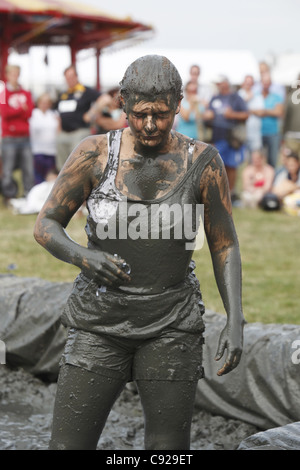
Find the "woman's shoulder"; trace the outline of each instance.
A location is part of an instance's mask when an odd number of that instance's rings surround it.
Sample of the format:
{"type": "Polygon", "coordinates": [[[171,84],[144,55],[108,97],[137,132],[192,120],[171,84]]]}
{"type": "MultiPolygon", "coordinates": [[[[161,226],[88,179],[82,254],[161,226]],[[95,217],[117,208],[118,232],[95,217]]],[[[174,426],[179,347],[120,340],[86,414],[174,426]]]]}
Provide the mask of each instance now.
{"type": "Polygon", "coordinates": [[[108,147],[107,142],[107,138],[106,134],[98,134],[96,135],[90,135],[86,137],[75,147],[70,156],[69,159],[72,163],[73,160],[77,165],[78,168],[83,167],[90,167],[91,172],[94,164],[100,163],[101,164],[107,161],[107,151],[108,147]]]}
{"type": "Polygon", "coordinates": [[[193,161],[195,161],[199,159],[202,160],[205,158],[208,161],[214,160],[219,158],[219,154],[217,149],[212,145],[208,143],[199,140],[195,140],[195,148],[193,157],[193,161]]]}

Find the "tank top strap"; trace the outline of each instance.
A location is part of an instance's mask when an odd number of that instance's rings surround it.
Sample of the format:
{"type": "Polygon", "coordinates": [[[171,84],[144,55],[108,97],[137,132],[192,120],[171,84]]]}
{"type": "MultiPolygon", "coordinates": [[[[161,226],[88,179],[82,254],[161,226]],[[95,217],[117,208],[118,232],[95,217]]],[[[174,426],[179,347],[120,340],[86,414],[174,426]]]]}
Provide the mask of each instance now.
{"type": "Polygon", "coordinates": [[[104,173],[107,180],[114,182],[116,175],[118,169],[119,157],[122,133],[122,129],[112,131],[108,132],[107,136],[108,142],[108,156],[107,165],[104,173]]]}
{"type": "Polygon", "coordinates": [[[107,132],[108,148],[108,156],[107,163],[102,176],[100,182],[98,186],[92,190],[91,196],[95,199],[99,198],[108,197],[108,196],[112,199],[119,200],[120,198],[116,190],[115,185],[115,180],[118,168],[120,147],[121,145],[122,129],[107,132]]]}
{"type": "Polygon", "coordinates": [[[195,141],[196,140],[192,139],[189,144],[188,151],[188,156],[187,169],[188,171],[191,167],[193,162],[193,156],[195,145],[195,141]]]}

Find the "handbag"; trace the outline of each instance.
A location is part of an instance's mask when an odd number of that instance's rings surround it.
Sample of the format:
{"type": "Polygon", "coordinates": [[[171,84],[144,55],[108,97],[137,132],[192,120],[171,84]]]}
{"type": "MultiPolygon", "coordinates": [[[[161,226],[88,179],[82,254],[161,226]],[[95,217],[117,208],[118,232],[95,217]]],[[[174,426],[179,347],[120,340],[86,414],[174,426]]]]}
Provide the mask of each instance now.
{"type": "Polygon", "coordinates": [[[245,142],[246,142],[247,136],[246,127],[245,123],[241,123],[237,124],[232,128],[228,130],[228,135],[227,140],[230,146],[236,150],[240,149],[245,142]]]}

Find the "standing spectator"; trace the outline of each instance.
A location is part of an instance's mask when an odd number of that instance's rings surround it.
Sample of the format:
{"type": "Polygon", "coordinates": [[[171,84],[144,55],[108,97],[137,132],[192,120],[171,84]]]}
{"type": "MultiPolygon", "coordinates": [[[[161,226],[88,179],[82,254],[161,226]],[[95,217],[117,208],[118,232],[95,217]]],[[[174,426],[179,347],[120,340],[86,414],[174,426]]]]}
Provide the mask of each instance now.
{"type": "MultiPolygon", "coordinates": [[[[262,81],[264,76],[271,76],[271,71],[270,67],[265,61],[261,61],[259,64],[260,79],[261,80],[254,84],[253,89],[254,94],[258,94],[262,93],[262,81]]],[[[270,92],[280,96],[284,101],[286,93],[284,86],[278,83],[274,83],[273,80],[270,86],[270,92]]]]}
{"type": "Polygon", "coordinates": [[[244,161],[244,145],[241,145],[240,148],[234,148],[230,140],[230,134],[233,128],[240,122],[245,122],[248,117],[248,112],[246,103],[237,93],[232,91],[228,78],[222,75],[217,78],[216,82],[219,93],[211,98],[209,109],[204,112],[204,119],[211,121],[212,129],[212,139],[213,143],[218,150],[224,162],[228,178],[232,199],[236,197],[234,193],[238,166],[244,161]]]}
{"type": "Polygon", "coordinates": [[[16,65],[7,65],[5,71],[6,79],[5,90],[6,96],[5,103],[0,104],[2,135],[2,192],[6,201],[17,196],[18,188],[13,178],[13,173],[16,168],[20,168],[22,172],[24,195],[26,196],[34,184],[33,159],[30,142],[29,133],[29,120],[34,106],[31,93],[23,89],[19,83],[20,71],[20,67],[16,65]]]}
{"type": "Polygon", "coordinates": [[[30,137],[34,159],[34,167],[35,185],[44,182],[49,171],[55,169],[56,163],[56,144],[59,121],[57,112],[52,109],[53,104],[50,96],[48,93],[44,93],[37,99],[37,106],[33,111],[30,121],[30,137]]]}
{"type": "Polygon", "coordinates": [[[80,83],[75,66],[71,65],[65,70],[64,75],[68,86],[68,90],[60,95],[57,107],[61,120],[61,129],[58,135],[57,144],[57,153],[56,166],[60,171],[68,156],[74,147],[84,138],[90,134],[90,128],[89,123],[85,122],[83,116],[90,108],[93,102],[95,102],[99,96],[99,92],[92,88],[87,87],[80,83]]]}
{"type": "Polygon", "coordinates": [[[205,109],[204,103],[202,104],[198,95],[197,94],[197,83],[190,81],[185,85],[184,97],[181,103],[181,107],[177,121],[176,128],[177,132],[178,132],[196,140],[203,140],[203,133],[201,127],[202,121],[201,117],[205,109]]]}
{"type": "Polygon", "coordinates": [[[190,76],[189,81],[197,85],[197,94],[199,97],[203,105],[204,104],[206,108],[207,107],[212,96],[211,90],[210,90],[209,86],[200,83],[201,69],[199,65],[193,64],[190,68],[190,72],[189,70],[190,76]]]}
{"type": "Polygon", "coordinates": [[[96,134],[101,134],[105,133],[109,131],[127,127],[127,120],[126,115],[122,108],[121,101],[120,103],[119,87],[115,87],[110,90],[106,93],[102,94],[97,100],[91,107],[89,111],[83,117],[85,121],[90,123],[94,125],[96,134]]]}
{"type": "Polygon", "coordinates": [[[283,121],[283,137],[286,145],[291,151],[296,152],[300,157],[300,102],[299,98],[300,88],[300,75],[299,73],[296,89],[292,89],[292,90],[288,95],[285,104],[285,113],[283,121]]]}
{"type": "Polygon", "coordinates": [[[200,66],[196,64],[194,64],[190,66],[190,71],[189,69],[190,77],[190,81],[197,84],[197,88],[199,85],[199,79],[201,72],[200,66]]]}
{"type": "Polygon", "coordinates": [[[279,152],[281,135],[280,134],[280,120],[283,116],[284,110],[283,98],[279,95],[271,91],[271,76],[266,72],[262,77],[262,95],[264,99],[264,109],[256,110],[251,111],[253,114],[262,118],[262,127],[263,145],[267,151],[267,158],[269,164],[276,168],[279,152]]]}
{"type": "Polygon", "coordinates": [[[261,149],[263,145],[262,142],[262,123],[261,118],[253,114],[252,115],[252,110],[263,109],[264,105],[263,97],[261,93],[254,94],[253,89],[254,83],[254,79],[252,75],[246,75],[239,91],[237,91],[247,104],[249,116],[246,122],[246,127],[247,139],[246,143],[247,147],[250,152],[261,149]]]}

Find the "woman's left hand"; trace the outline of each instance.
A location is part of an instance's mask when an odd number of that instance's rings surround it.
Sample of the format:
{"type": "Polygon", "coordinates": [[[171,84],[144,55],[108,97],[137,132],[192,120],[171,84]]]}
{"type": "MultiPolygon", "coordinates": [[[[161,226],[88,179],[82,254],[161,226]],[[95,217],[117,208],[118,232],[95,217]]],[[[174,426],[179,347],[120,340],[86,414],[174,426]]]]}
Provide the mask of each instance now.
{"type": "Polygon", "coordinates": [[[227,323],[220,336],[217,352],[215,359],[217,362],[222,358],[226,348],[227,350],[227,356],[224,365],[218,370],[217,375],[219,376],[224,375],[236,368],[240,361],[242,353],[243,343],[243,330],[244,322],[240,325],[236,325],[232,326],[227,323]]]}

